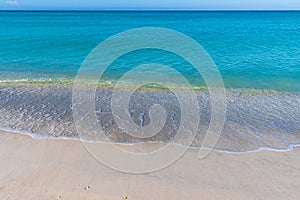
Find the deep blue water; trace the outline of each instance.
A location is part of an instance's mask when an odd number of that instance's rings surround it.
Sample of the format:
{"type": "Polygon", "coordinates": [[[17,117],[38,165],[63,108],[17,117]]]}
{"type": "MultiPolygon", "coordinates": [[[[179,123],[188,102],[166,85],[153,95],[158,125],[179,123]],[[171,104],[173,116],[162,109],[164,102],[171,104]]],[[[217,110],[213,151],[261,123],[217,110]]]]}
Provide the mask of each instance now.
{"type": "MultiPolygon", "coordinates": [[[[202,45],[214,60],[223,77],[226,87],[241,88],[255,88],[300,91],[300,12],[0,12],[0,80],[9,82],[20,81],[48,81],[73,80],[81,64],[90,51],[97,45],[109,37],[123,31],[135,28],[146,27],[162,27],[172,29],[190,36],[202,45]]],[[[192,67],[182,59],[173,55],[169,55],[165,52],[147,50],[134,52],[119,59],[111,65],[106,74],[107,79],[116,79],[129,69],[136,65],[151,62],[159,62],[172,66],[188,78],[192,84],[203,85],[203,81],[192,67]]]]}

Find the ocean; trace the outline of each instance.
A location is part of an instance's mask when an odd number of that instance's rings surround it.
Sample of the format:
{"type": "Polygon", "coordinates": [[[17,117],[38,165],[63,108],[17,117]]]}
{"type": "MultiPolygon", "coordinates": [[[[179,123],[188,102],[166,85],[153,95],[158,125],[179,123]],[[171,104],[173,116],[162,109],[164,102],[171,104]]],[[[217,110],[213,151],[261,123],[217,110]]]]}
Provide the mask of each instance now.
{"type": "MultiPolygon", "coordinates": [[[[206,50],[217,66],[223,79],[227,94],[227,115],[222,134],[215,149],[230,151],[250,151],[262,148],[286,149],[300,142],[300,11],[273,11],[247,12],[243,11],[181,12],[138,12],[62,11],[58,12],[50,11],[0,11],[0,129],[28,134],[36,137],[73,138],[78,137],[72,118],[72,85],[79,69],[86,56],[100,43],[111,36],[130,29],[145,27],[158,27],[171,29],[182,33],[194,39],[206,50]]],[[[126,136],[117,128],[112,116],[109,101],[111,90],[100,87],[97,92],[98,98],[96,108],[100,120],[111,140],[117,142],[145,142],[149,141],[170,142],[178,129],[180,118],[178,104],[175,97],[168,93],[163,93],[152,90],[147,92],[142,91],[133,98],[137,105],[132,108],[131,115],[138,124],[141,112],[147,114],[147,108],[156,101],[168,107],[169,112],[166,125],[157,136],[142,140],[126,136]],[[168,98],[167,102],[162,100],[168,98]]],[[[104,84],[111,86],[126,72],[138,65],[150,63],[161,63],[172,67],[183,75],[195,89],[206,87],[201,75],[185,60],[173,54],[159,50],[146,49],[132,52],[119,58],[110,65],[103,77],[104,84]]],[[[209,123],[210,114],[209,97],[206,90],[197,90],[199,103],[203,117],[200,121],[199,132],[193,143],[194,147],[200,147],[209,123]]],[[[150,123],[145,116],[145,124],[150,123]]],[[[89,138],[97,140],[102,138],[89,138]]]]}

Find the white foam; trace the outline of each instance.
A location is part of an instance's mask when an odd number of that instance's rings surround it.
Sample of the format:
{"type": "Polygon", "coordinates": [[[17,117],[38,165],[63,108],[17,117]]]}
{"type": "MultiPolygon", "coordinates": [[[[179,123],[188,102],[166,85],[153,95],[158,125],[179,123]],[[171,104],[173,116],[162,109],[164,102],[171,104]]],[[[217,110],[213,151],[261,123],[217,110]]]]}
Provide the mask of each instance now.
{"type": "MultiPolygon", "coordinates": [[[[71,136],[54,136],[35,133],[29,131],[25,131],[13,129],[8,127],[4,127],[0,126],[0,130],[12,133],[20,134],[28,136],[34,139],[41,140],[46,140],[50,139],[55,140],[69,140],[80,141],[90,143],[100,143],[104,144],[113,143],[119,145],[131,145],[129,146],[146,143],[151,144],[168,144],[165,142],[158,142],[154,141],[142,142],[111,142],[99,140],[84,139],[82,138],[71,136]]],[[[277,148],[265,146],[259,147],[257,149],[242,151],[244,150],[238,151],[229,150],[221,149],[215,149],[217,148],[212,149],[212,151],[224,153],[237,154],[242,154],[253,153],[262,151],[283,152],[287,152],[291,151],[295,148],[300,146],[300,142],[299,144],[295,143],[297,144],[289,144],[287,148],[277,148]]],[[[205,147],[201,147],[191,146],[188,148],[193,149],[202,149],[211,150],[211,148],[205,147]]],[[[179,144],[173,144],[176,145],[183,146],[185,145],[179,144]]]]}

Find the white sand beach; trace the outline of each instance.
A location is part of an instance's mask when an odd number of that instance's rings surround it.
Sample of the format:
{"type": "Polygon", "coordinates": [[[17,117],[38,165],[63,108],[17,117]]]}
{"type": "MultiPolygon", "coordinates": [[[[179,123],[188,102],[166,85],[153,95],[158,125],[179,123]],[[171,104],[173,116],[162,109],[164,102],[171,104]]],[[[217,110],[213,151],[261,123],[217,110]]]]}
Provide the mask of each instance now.
{"type": "Polygon", "coordinates": [[[111,169],[96,161],[86,150],[80,141],[70,140],[34,139],[28,136],[1,131],[0,136],[0,157],[1,161],[0,170],[0,200],[21,199],[25,200],[40,199],[66,199],[75,200],[79,199],[90,200],[94,199],[122,200],[125,195],[131,200],[176,199],[204,199],[208,200],[251,199],[299,199],[300,193],[300,148],[284,152],[261,151],[252,153],[234,154],[229,153],[213,152],[203,160],[199,160],[197,156],[198,151],[194,149],[188,150],[185,155],[172,165],[162,170],[153,173],[137,175],[122,173],[111,169]]]}

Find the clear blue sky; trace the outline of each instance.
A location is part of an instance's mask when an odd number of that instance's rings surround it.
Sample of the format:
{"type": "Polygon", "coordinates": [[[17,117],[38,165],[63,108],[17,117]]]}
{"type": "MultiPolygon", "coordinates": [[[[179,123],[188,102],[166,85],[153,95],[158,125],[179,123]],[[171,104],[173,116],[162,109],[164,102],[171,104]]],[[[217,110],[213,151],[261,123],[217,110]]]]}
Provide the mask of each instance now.
{"type": "Polygon", "coordinates": [[[300,0],[0,0],[0,9],[68,9],[282,9],[300,9],[300,0]]]}

